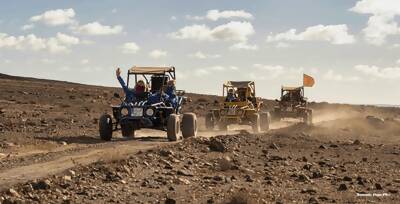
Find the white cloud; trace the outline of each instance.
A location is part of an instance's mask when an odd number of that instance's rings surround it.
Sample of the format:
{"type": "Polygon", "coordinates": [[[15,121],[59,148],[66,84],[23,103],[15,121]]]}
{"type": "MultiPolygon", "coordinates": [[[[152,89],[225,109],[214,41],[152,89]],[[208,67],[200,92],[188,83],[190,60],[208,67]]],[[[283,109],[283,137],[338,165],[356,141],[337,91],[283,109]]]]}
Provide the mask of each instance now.
{"type": "Polygon", "coordinates": [[[204,76],[209,75],[216,72],[226,72],[235,71],[239,70],[239,68],[235,66],[225,66],[215,65],[217,66],[212,66],[203,68],[199,68],[194,71],[194,75],[200,77],[204,76]]]}
{"type": "Polygon", "coordinates": [[[214,10],[209,10],[207,13],[206,18],[213,21],[217,21],[219,19],[224,18],[222,19],[238,18],[249,19],[253,19],[253,15],[243,10],[228,10],[224,11],[214,10]]]}
{"type": "Polygon", "coordinates": [[[275,78],[285,73],[285,71],[286,71],[284,67],[280,65],[269,65],[257,64],[252,65],[259,70],[268,72],[270,74],[266,74],[270,77],[273,78],[275,78]]]}
{"type": "Polygon", "coordinates": [[[101,23],[97,22],[92,22],[72,29],[76,31],[75,32],[88,35],[113,35],[122,33],[123,29],[123,26],[121,25],[110,26],[106,25],[102,25],[101,23]]]}
{"type": "Polygon", "coordinates": [[[230,66],[229,69],[234,70],[239,70],[239,68],[235,66],[230,66]]]}
{"type": "Polygon", "coordinates": [[[392,79],[396,79],[400,78],[400,67],[388,67],[382,68],[377,66],[361,65],[356,65],[354,68],[358,71],[359,71],[369,76],[375,77],[377,78],[392,79]]]}
{"type": "Polygon", "coordinates": [[[82,59],[80,63],[80,64],[85,65],[89,63],[89,60],[87,59],[82,59]]]}
{"type": "Polygon", "coordinates": [[[369,14],[373,15],[369,19],[366,27],[363,31],[365,39],[368,43],[376,45],[381,45],[385,43],[388,36],[400,34],[400,28],[395,20],[396,16],[400,15],[400,0],[359,0],[353,8],[350,9],[351,11],[362,14],[369,14]]]}
{"type": "Polygon", "coordinates": [[[329,70],[324,74],[323,78],[327,80],[338,81],[355,81],[359,80],[359,77],[355,76],[351,76],[347,77],[340,74],[335,73],[333,70],[329,70]]]}
{"type": "Polygon", "coordinates": [[[214,55],[206,54],[200,51],[197,51],[197,52],[187,55],[192,58],[203,59],[218,58],[222,57],[221,56],[217,54],[214,55]]]}
{"type": "Polygon", "coordinates": [[[291,29],[286,32],[277,34],[276,35],[270,34],[267,38],[267,42],[304,41],[326,41],[332,44],[351,44],[355,42],[355,37],[348,33],[348,29],[347,25],[344,24],[340,25],[318,25],[309,27],[303,32],[297,33],[296,29],[291,29]]]}
{"type": "Polygon", "coordinates": [[[31,17],[30,20],[32,22],[40,22],[50,26],[55,26],[72,24],[76,21],[74,21],[75,14],[74,10],[72,8],[68,9],[64,9],[50,10],[43,13],[39,15],[31,17]]]}
{"type": "Polygon", "coordinates": [[[213,41],[217,40],[232,41],[247,41],[248,37],[255,33],[254,29],[251,23],[245,22],[231,21],[231,22],[217,26],[213,28],[209,28],[208,26],[204,25],[194,25],[188,26],[181,28],[178,32],[170,33],[169,36],[175,39],[191,39],[201,41],[213,41]]]}
{"type": "Polygon", "coordinates": [[[284,76],[291,77],[296,76],[300,76],[304,71],[305,70],[301,67],[295,68],[285,67],[281,65],[271,65],[257,64],[253,64],[253,67],[257,69],[255,70],[251,70],[253,71],[249,72],[249,77],[251,77],[254,79],[261,79],[259,80],[266,79],[273,79],[284,76]]]}
{"type": "Polygon", "coordinates": [[[234,44],[229,48],[232,50],[258,50],[258,46],[256,45],[252,45],[248,44],[245,40],[244,42],[239,42],[234,44]]]}
{"type": "Polygon", "coordinates": [[[70,51],[69,48],[73,45],[79,45],[79,39],[62,33],[57,33],[56,37],[48,38],[42,38],[38,37],[33,34],[30,34],[26,36],[11,36],[4,33],[0,33],[0,48],[6,48],[18,50],[29,50],[38,51],[43,50],[47,51],[51,53],[65,53],[70,51]]]}
{"type": "Polygon", "coordinates": [[[172,21],[176,21],[177,19],[177,17],[175,16],[171,16],[170,19],[172,21]]]}
{"type": "Polygon", "coordinates": [[[76,45],[80,43],[80,40],[78,38],[65,34],[61,33],[57,33],[57,37],[56,35],[58,41],[62,44],[67,45],[76,45]]]}
{"type": "Polygon", "coordinates": [[[117,13],[118,10],[116,8],[112,9],[111,13],[112,12],[113,13],[117,13]]]}
{"type": "Polygon", "coordinates": [[[23,25],[21,28],[21,30],[26,31],[26,30],[30,30],[34,28],[34,25],[32,24],[25,24],[27,25],[23,25]]]}
{"type": "Polygon", "coordinates": [[[129,42],[122,45],[122,52],[126,54],[133,54],[137,53],[140,49],[140,47],[134,42],[129,42]]]}
{"type": "Polygon", "coordinates": [[[254,18],[252,14],[247,12],[243,10],[226,10],[222,11],[216,10],[208,10],[206,15],[204,16],[194,16],[188,15],[185,17],[189,20],[203,20],[208,19],[206,20],[216,21],[220,19],[226,19],[239,18],[243,19],[250,20],[254,18]]]}
{"type": "Polygon", "coordinates": [[[159,49],[154,49],[156,50],[151,51],[149,54],[150,57],[154,59],[158,59],[164,57],[168,56],[167,55],[167,52],[159,49]]]}
{"type": "Polygon", "coordinates": [[[398,64],[400,64],[400,59],[399,59],[395,62],[398,64]]]}

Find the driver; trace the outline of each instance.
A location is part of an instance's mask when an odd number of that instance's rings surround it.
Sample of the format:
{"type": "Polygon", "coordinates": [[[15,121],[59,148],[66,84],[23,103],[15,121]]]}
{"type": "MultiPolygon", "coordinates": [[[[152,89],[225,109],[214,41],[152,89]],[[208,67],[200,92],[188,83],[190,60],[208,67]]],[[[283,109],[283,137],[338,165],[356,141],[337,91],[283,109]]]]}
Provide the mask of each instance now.
{"type": "Polygon", "coordinates": [[[117,78],[123,89],[126,97],[125,100],[128,102],[133,102],[135,99],[135,91],[128,88],[128,87],[125,83],[121,76],[120,77],[121,73],[121,69],[119,68],[117,68],[116,73],[117,78]]]}
{"type": "Polygon", "coordinates": [[[230,88],[232,89],[229,89],[227,94],[226,101],[227,102],[233,102],[237,100],[237,97],[236,97],[234,89],[230,88]]]}

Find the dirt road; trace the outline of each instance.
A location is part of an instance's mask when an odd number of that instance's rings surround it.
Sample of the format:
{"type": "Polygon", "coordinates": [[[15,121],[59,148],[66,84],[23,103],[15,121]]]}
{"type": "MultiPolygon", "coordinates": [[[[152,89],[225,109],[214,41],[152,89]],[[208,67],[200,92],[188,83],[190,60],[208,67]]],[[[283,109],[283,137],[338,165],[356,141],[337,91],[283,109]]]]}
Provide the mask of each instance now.
{"type": "MultiPolygon", "coordinates": [[[[166,139],[165,132],[154,130],[145,129],[137,132],[137,136],[133,139],[128,138],[124,138],[119,135],[115,136],[112,142],[104,142],[97,138],[93,138],[89,137],[80,139],[80,144],[77,143],[69,145],[68,144],[61,147],[57,147],[48,151],[42,150],[35,150],[25,151],[21,148],[18,154],[9,156],[1,160],[0,177],[0,190],[4,190],[13,185],[31,180],[43,178],[50,175],[54,175],[76,166],[83,166],[101,161],[110,161],[122,159],[139,151],[143,151],[154,148],[166,145],[173,145],[175,142],[170,142],[166,139]],[[95,144],[84,144],[87,143],[97,143],[95,144]]],[[[222,134],[227,135],[237,134],[240,131],[235,131],[233,126],[230,131],[200,131],[198,137],[211,137],[222,134]]]]}

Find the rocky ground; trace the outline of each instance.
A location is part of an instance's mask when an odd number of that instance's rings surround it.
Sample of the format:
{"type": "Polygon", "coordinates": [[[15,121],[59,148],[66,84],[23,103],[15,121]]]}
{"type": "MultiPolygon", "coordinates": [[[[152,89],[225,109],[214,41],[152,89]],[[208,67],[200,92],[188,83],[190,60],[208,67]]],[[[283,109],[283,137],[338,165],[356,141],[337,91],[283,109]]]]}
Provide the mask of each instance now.
{"type": "MultiPolygon", "coordinates": [[[[266,133],[254,134],[238,127],[228,132],[217,132],[202,129],[198,137],[175,143],[168,143],[163,132],[140,131],[137,139],[123,139],[118,133],[112,142],[104,142],[98,139],[97,118],[103,111],[109,111],[109,105],[119,102],[111,97],[119,89],[81,85],[62,82],[13,77],[0,75],[0,203],[100,203],[104,202],[125,203],[287,203],[291,202],[308,203],[400,203],[400,110],[396,108],[384,108],[321,103],[312,103],[315,125],[306,127],[295,120],[272,124],[273,130],[266,133]]],[[[219,99],[215,96],[188,94],[193,100],[185,109],[201,116],[219,99]]],[[[265,101],[267,110],[273,106],[273,101],[265,101]]]]}

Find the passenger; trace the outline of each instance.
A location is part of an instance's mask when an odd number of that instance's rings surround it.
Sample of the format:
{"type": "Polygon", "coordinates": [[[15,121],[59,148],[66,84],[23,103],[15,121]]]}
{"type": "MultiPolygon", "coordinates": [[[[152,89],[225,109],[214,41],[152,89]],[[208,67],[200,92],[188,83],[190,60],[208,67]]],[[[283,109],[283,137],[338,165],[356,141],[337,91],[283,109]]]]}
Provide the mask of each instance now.
{"type": "Polygon", "coordinates": [[[177,104],[176,89],[176,81],[174,80],[170,80],[169,82],[168,80],[167,86],[165,92],[166,95],[168,95],[168,100],[167,100],[171,105],[172,107],[176,108],[177,104]]]}
{"type": "Polygon", "coordinates": [[[174,98],[176,97],[176,82],[175,80],[172,80],[168,81],[165,93],[171,97],[174,98]]]}
{"type": "Polygon", "coordinates": [[[147,96],[146,91],[147,93],[147,89],[145,84],[143,80],[140,80],[136,83],[135,88],[135,97],[139,100],[146,100],[147,96]]]}
{"type": "Polygon", "coordinates": [[[229,89],[227,94],[226,101],[227,102],[235,102],[237,99],[237,97],[236,97],[234,89],[229,89]]]}
{"type": "Polygon", "coordinates": [[[282,97],[282,101],[290,101],[291,100],[291,96],[289,95],[291,95],[289,91],[285,93],[282,97]]]}
{"type": "Polygon", "coordinates": [[[119,68],[117,68],[116,73],[117,78],[123,89],[125,94],[125,101],[128,102],[133,102],[135,99],[135,91],[128,88],[128,87],[125,83],[121,76],[120,77],[121,73],[121,69],[119,68]]]}
{"type": "Polygon", "coordinates": [[[137,94],[141,94],[145,92],[146,91],[146,87],[144,82],[143,80],[139,80],[135,86],[135,93],[137,94]]]}

